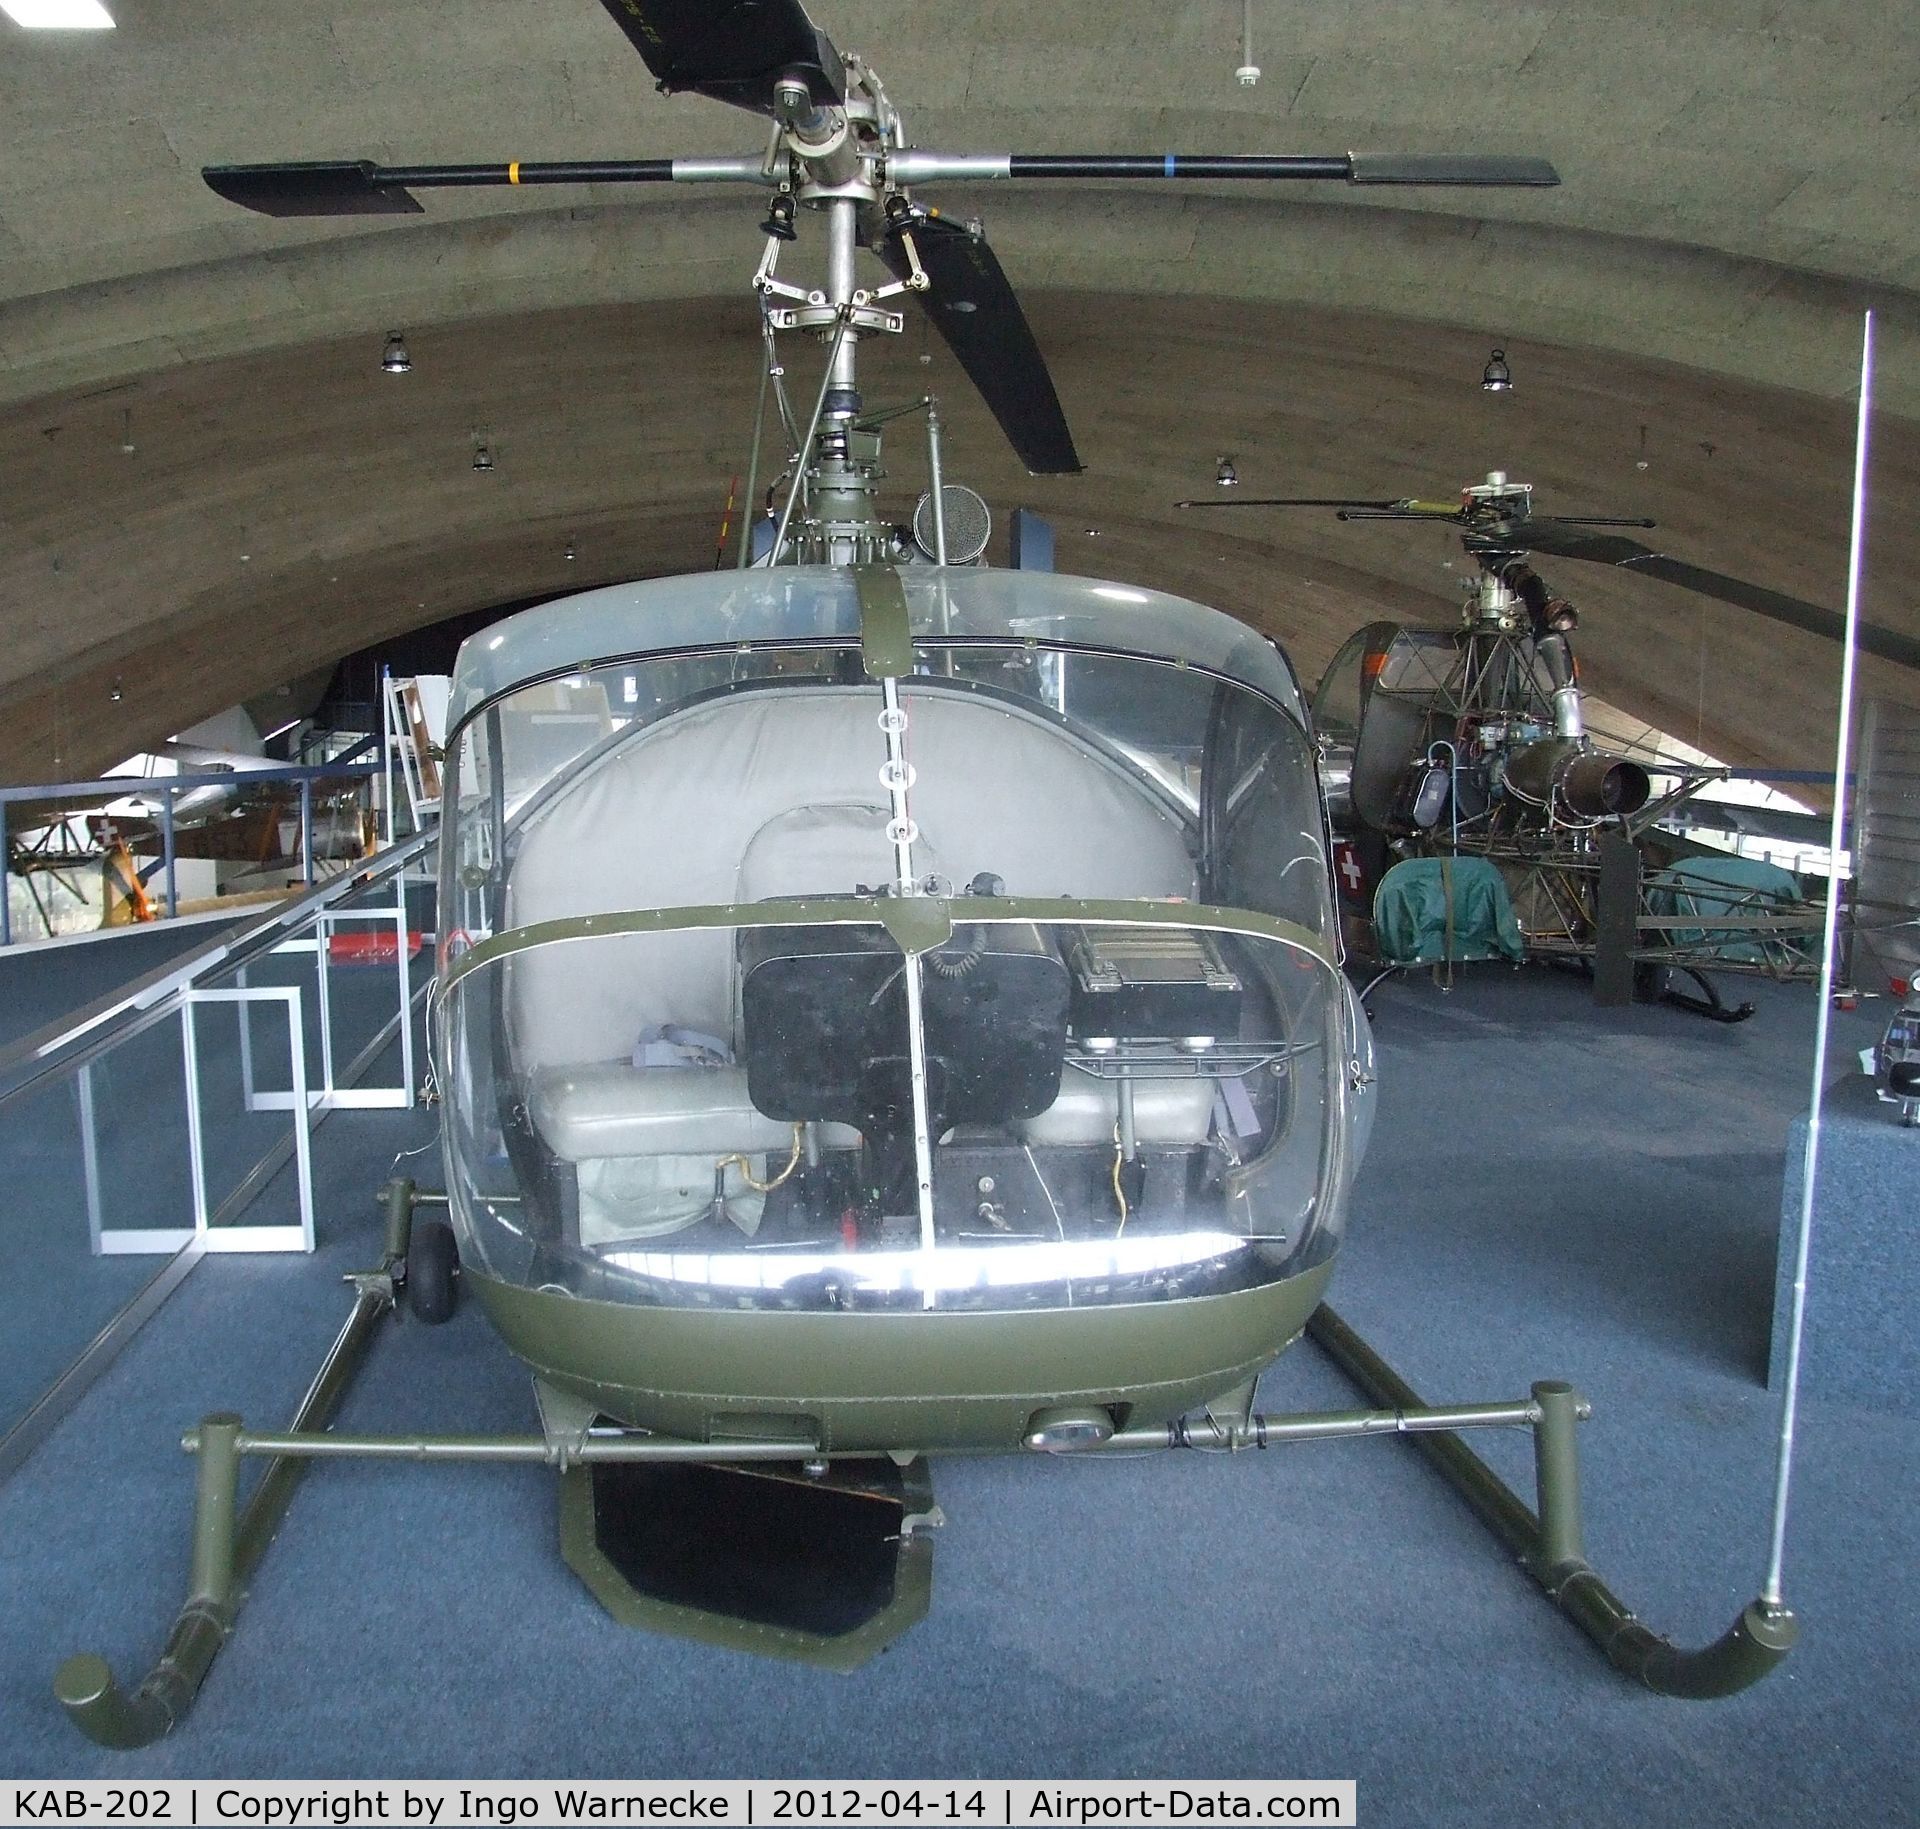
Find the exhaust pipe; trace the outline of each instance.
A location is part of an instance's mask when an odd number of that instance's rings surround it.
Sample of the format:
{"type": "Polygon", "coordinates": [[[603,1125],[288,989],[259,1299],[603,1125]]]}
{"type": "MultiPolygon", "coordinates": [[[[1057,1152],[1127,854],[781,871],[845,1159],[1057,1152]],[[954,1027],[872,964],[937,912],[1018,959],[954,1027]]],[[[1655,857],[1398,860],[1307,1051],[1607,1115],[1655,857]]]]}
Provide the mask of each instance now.
{"type": "Polygon", "coordinates": [[[1535,804],[1554,806],[1580,818],[1626,817],[1640,810],[1651,796],[1651,781],[1646,769],[1628,758],[1586,748],[1577,740],[1557,736],[1519,747],[1507,760],[1503,779],[1514,792],[1535,804]]]}

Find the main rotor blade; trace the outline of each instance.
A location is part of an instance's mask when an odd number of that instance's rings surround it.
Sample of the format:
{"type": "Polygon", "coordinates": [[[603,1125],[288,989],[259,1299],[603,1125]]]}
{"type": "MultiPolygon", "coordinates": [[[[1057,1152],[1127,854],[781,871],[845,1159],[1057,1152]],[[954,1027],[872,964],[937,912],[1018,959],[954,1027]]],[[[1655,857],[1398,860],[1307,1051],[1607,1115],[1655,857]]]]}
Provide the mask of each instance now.
{"type": "Polygon", "coordinates": [[[1487,187],[1538,187],[1559,185],[1558,171],[1546,159],[1484,155],[1278,155],[1252,154],[1200,155],[1167,153],[1143,155],[1121,154],[1009,155],[1007,173],[1010,178],[1246,180],[1339,180],[1358,185],[1409,185],[1487,187]]]}
{"type": "Polygon", "coordinates": [[[806,80],[814,105],[824,107],[845,100],[844,66],[837,51],[796,0],[600,0],[645,62],[664,92],[688,90],[752,111],[772,115],[775,80],[793,74],[806,80]]]}
{"type": "MultiPolygon", "coordinates": [[[[675,160],[654,159],[614,161],[499,162],[467,165],[381,167],[370,161],[339,161],[206,167],[202,175],[208,186],[225,199],[270,216],[288,217],[421,212],[412,189],[605,183],[670,182],[676,178],[675,160]]],[[[704,172],[682,169],[678,176],[729,176],[725,161],[706,161],[704,172]]]]}
{"type": "Polygon", "coordinates": [[[1231,508],[1293,506],[1329,508],[1360,508],[1387,511],[1405,506],[1400,501],[1372,501],[1344,498],[1257,498],[1236,496],[1231,498],[1182,499],[1174,504],[1179,508],[1231,508]]]}
{"type": "MultiPolygon", "coordinates": [[[[1501,535],[1469,535],[1466,544],[1474,552],[1529,551],[1628,568],[1836,642],[1845,639],[1845,619],[1837,613],[1801,599],[1679,560],[1623,536],[1584,533],[1530,520],[1501,535]]],[[[1920,640],[1886,627],[1862,622],[1857,635],[1860,651],[1920,670],[1920,640]]]]}
{"type": "MultiPolygon", "coordinates": [[[[916,216],[908,229],[931,287],[920,297],[925,308],[1031,475],[1078,474],[1082,466],[1049,371],[1006,275],[984,237],[940,218],[916,216]]],[[[906,279],[912,271],[899,231],[890,228],[875,242],[875,251],[897,278],[906,279]]]]}
{"type": "Polygon", "coordinates": [[[1654,528],[1658,523],[1650,517],[1585,516],[1549,515],[1529,518],[1529,524],[1549,523],[1565,526],[1627,526],[1643,528],[1654,528]]]}

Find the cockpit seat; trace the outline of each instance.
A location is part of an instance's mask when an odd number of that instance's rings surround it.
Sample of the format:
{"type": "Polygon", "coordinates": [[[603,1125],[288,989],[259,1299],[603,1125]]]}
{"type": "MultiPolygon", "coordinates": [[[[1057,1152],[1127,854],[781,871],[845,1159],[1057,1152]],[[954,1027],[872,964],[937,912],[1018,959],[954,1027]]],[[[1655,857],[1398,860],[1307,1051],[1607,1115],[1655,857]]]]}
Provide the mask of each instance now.
{"type": "MultiPolygon", "coordinates": [[[[793,1125],[761,1115],[749,1100],[745,1067],[636,1068],[618,1061],[538,1069],[531,1077],[529,1111],[534,1125],[555,1157],[576,1163],[614,1158],[775,1153],[784,1158],[792,1144],[793,1125]]],[[[819,1126],[819,1142],[828,1149],[858,1146],[859,1133],[845,1124],[827,1123],[819,1126]]]]}
{"type": "MultiPolygon", "coordinates": [[[[1058,1098],[1048,1108],[1019,1124],[1020,1135],[1028,1145],[1073,1146],[1111,1143],[1118,1122],[1119,1098],[1117,1082],[1095,1078],[1070,1067],[1062,1076],[1058,1098]]],[[[1198,1145],[1207,1138],[1216,1091],[1214,1080],[1197,1077],[1160,1079],[1136,1078],[1133,1082],[1135,1136],[1140,1143],[1155,1146],[1198,1145]]]]}

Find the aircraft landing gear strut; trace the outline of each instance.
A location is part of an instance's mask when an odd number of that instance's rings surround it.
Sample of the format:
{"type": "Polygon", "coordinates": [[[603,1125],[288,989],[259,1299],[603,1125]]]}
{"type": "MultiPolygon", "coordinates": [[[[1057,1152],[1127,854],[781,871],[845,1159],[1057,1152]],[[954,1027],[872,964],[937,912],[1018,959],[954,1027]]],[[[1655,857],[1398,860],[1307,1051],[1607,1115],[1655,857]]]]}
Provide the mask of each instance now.
{"type": "MultiPolygon", "coordinates": [[[[818,1448],[791,1440],[711,1443],[635,1433],[510,1436],[374,1436],[333,1432],[327,1427],[404,1280],[415,1198],[411,1182],[394,1182],[382,1192],[389,1222],[380,1268],[357,1276],[355,1305],[285,1433],[250,1433],[236,1414],[212,1414],[182,1439],[198,1462],[190,1589],[158,1664],[131,1695],[121,1690],[104,1660],[90,1652],[67,1658],[55,1676],[55,1694],[78,1728],[101,1746],[126,1749],[148,1745],[168,1733],[188,1710],[238,1615],[246,1580],[265,1553],[309,1460],[352,1455],[419,1461],[538,1462],[573,1478],[620,1465],[704,1468],[801,1465],[810,1476],[827,1466],[818,1448]],[[246,1454],[267,1458],[266,1472],[243,1511],[237,1505],[239,1462],[246,1454]]],[[[1730,1696],[1758,1681],[1784,1660],[1798,1634],[1791,1610],[1755,1599],[1716,1643],[1682,1651],[1641,1623],[1585,1560],[1575,1432],[1589,1408],[1569,1383],[1537,1381],[1528,1400],[1437,1407],[1428,1405],[1324,1303],[1305,1330],[1377,1409],[1271,1416],[1251,1412],[1252,1385],[1203,1420],[1127,1428],[1065,1453],[1184,1448],[1234,1449],[1379,1435],[1405,1435],[1615,1668],[1660,1694],[1702,1699],[1730,1696]],[[1467,1427],[1530,1427],[1534,1442],[1538,1505],[1533,1511],[1460,1439],[1467,1427]]],[[[898,1603],[857,1636],[864,1654],[920,1616],[925,1606],[925,1557],[919,1555],[898,1603]]],[[[906,1530],[934,1519],[928,1491],[906,1530]]]]}
{"type": "MultiPolygon", "coordinates": [[[[1789,1653],[1798,1635],[1792,1611],[1754,1599],[1719,1639],[1697,1650],[1682,1650],[1641,1623],[1584,1559],[1575,1428],[1584,1410],[1571,1385],[1536,1382],[1532,1391],[1540,1412],[1534,1426],[1538,1511],[1530,1509],[1454,1432],[1411,1433],[1413,1444],[1552,1599],[1622,1673],[1662,1695],[1711,1700],[1737,1694],[1770,1673],[1789,1653]]],[[[1346,1323],[1324,1303],[1309,1320],[1306,1333],[1371,1401],[1401,1408],[1420,1406],[1418,1394],[1346,1323]]]]}

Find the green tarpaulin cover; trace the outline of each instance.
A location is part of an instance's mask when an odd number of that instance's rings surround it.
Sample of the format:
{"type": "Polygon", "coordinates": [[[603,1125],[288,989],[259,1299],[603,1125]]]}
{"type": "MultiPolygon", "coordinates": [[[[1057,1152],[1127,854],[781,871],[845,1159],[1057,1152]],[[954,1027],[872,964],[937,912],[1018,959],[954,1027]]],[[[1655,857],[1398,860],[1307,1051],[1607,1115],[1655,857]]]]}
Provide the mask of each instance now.
{"type": "Polygon", "coordinates": [[[1518,963],[1526,953],[1523,938],[1504,882],[1497,868],[1486,858],[1468,857],[1406,859],[1393,866],[1382,879],[1374,903],[1375,945],[1383,961],[1402,966],[1505,958],[1518,963]]]}
{"type": "MultiPolygon", "coordinates": [[[[1649,909],[1654,914],[1717,917],[1774,914],[1803,904],[1804,898],[1796,877],[1768,861],[1731,855],[1692,857],[1649,878],[1649,909]]],[[[1710,947],[1727,961],[1757,963],[1819,957],[1820,935],[1721,940],[1718,931],[1706,929],[1674,929],[1653,938],[1673,946],[1710,947]]]]}

